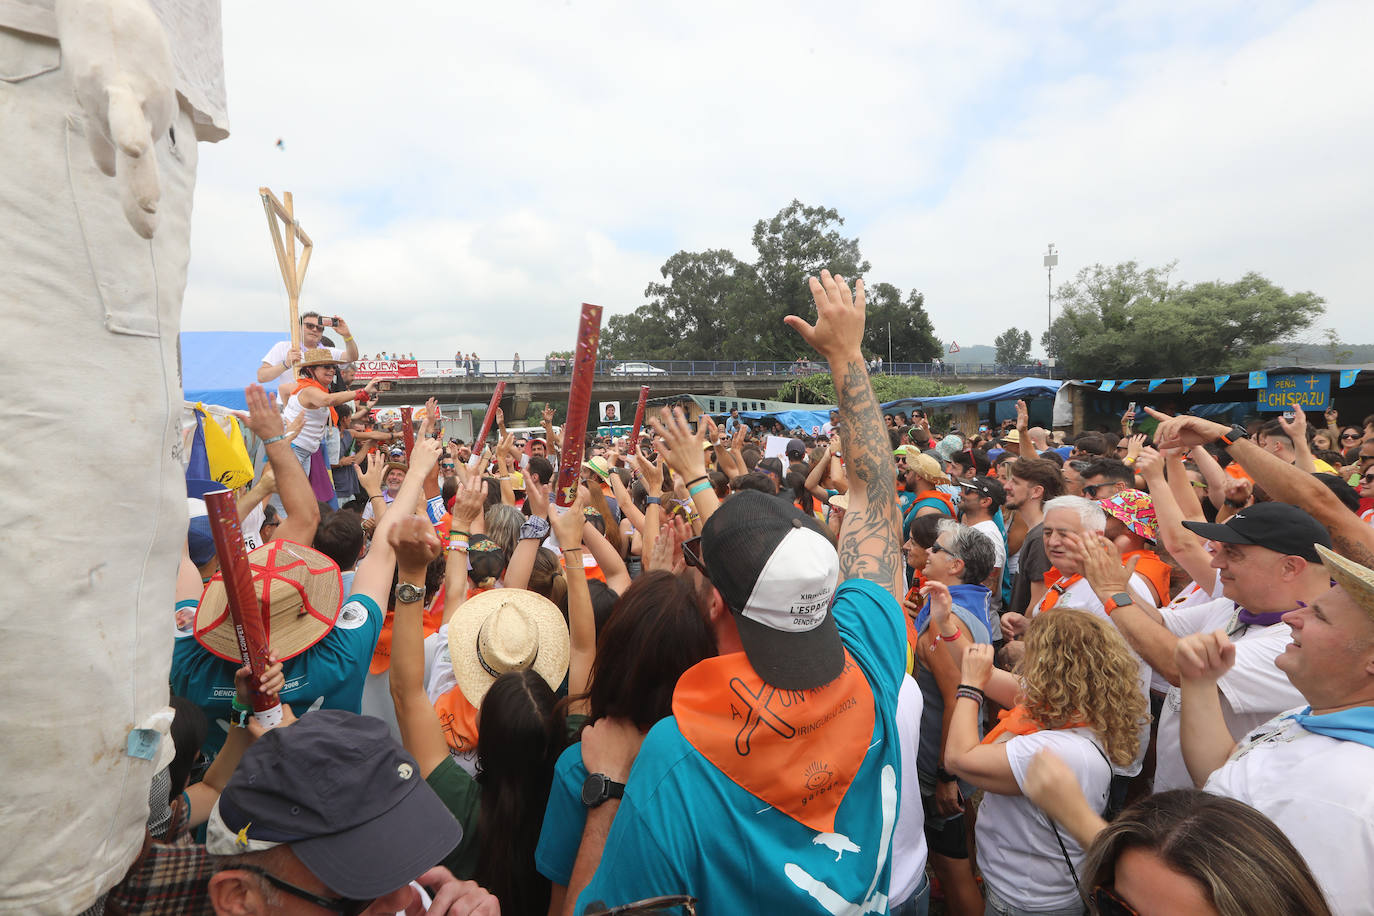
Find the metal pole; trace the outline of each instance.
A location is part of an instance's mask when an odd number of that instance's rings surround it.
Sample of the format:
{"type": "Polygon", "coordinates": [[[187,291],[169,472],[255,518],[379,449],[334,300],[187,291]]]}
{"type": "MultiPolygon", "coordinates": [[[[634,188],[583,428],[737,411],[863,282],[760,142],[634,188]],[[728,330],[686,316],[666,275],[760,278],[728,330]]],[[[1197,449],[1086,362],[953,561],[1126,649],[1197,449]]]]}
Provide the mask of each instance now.
{"type": "Polygon", "coordinates": [[[891,328],[891,324],[889,321],[887,326],[888,336],[888,344],[889,356],[888,363],[892,364],[892,347],[891,328]]]}
{"type": "Polygon", "coordinates": [[[1052,275],[1053,267],[1057,265],[1058,257],[1054,243],[1049,243],[1048,250],[1044,257],[1043,262],[1047,270],[1047,324],[1046,347],[1048,359],[1049,341],[1052,330],[1052,275]]]}

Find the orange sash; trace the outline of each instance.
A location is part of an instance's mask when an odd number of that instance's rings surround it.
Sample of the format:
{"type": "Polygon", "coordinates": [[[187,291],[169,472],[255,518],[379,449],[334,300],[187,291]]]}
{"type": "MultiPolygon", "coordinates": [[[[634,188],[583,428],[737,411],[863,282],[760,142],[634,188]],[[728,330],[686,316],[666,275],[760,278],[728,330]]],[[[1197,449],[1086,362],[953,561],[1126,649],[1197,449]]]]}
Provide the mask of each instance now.
{"type": "MultiPolygon", "coordinates": [[[[987,745],[998,743],[1001,736],[1021,736],[1044,730],[1045,726],[1030,717],[1024,705],[1020,704],[1009,710],[999,711],[999,722],[984,738],[981,743],[987,745]]],[[[1061,726],[1062,729],[1090,727],[1088,722],[1075,721],[1061,726]]]]}
{"type": "MultiPolygon", "coordinates": [[[[390,667],[394,612],[389,610],[386,614],[369,667],[369,673],[374,675],[386,672],[390,667]]],[[[441,592],[435,599],[430,608],[425,611],[422,619],[423,635],[427,637],[436,633],[442,622],[443,605],[441,592]]]]}
{"type": "Polygon", "coordinates": [[[1046,582],[1051,583],[1051,575],[1055,575],[1057,579],[1052,582],[1042,600],[1039,607],[1039,612],[1045,612],[1055,607],[1066,591],[1083,578],[1081,574],[1075,574],[1066,578],[1052,567],[1050,573],[1046,575],[1046,582]]]}
{"type": "MultiPolygon", "coordinates": [[[[302,377],[297,380],[298,384],[297,393],[301,387],[310,387],[318,390],[326,395],[333,394],[327,388],[317,381],[311,378],[302,377]]],[[[329,407],[331,423],[337,424],[338,420],[337,411],[331,406],[329,407]]]]}
{"type": "Polygon", "coordinates": [[[682,675],[674,692],[673,712],[684,738],[736,785],[804,825],[819,832],[833,832],[836,812],[859,770],[871,744],[875,718],[874,697],[865,676],[846,650],[842,675],[823,687],[802,691],[779,690],[764,683],[741,652],[704,660],[682,675]]]}
{"type": "Polygon", "coordinates": [[[469,702],[459,687],[455,686],[442,695],[435,703],[435,709],[440,719],[440,723],[451,751],[456,754],[476,753],[478,737],[478,709],[469,702]]]}
{"type": "Polygon", "coordinates": [[[1124,563],[1133,557],[1138,558],[1135,572],[1147,579],[1154,588],[1158,602],[1162,604],[1168,600],[1170,594],[1171,568],[1155,553],[1147,548],[1123,554],[1121,558],[1124,563]]]}

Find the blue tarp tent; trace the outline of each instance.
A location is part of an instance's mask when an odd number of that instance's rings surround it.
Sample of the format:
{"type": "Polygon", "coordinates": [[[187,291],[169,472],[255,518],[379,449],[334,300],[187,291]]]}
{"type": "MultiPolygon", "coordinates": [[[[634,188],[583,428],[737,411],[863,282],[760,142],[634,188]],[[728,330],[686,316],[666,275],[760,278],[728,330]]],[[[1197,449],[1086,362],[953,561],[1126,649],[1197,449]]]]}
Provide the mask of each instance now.
{"type": "Polygon", "coordinates": [[[885,411],[917,406],[932,407],[960,404],[973,404],[1044,397],[1053,398],[1061,385],[1060,381],[1041,378],[1026,377],[989,390],[949,396],[904,398],[881,405],[885,411]]]}
{"type": "Polygon", "coordinates": [[[247,409],[243,388],[256,382],[256,373],[264,355],[278,342],[287,338],[283,331],[206,331],[181,333],[181,364],[185,400],[193,402],[199,401],[234,409],[247,409]]]}
{"type": "Polygon", "coordinates": [[[749,420],[774,419],[782,423],[785,428],[789,430],[796,428],[802,429],[805,433],[810,434],[813,427],[819,428],[829,420],[829,407],[819,410],[807,410],[803,409],[771,412],[763,411],[740,411],[740,416],[749,420]]]}

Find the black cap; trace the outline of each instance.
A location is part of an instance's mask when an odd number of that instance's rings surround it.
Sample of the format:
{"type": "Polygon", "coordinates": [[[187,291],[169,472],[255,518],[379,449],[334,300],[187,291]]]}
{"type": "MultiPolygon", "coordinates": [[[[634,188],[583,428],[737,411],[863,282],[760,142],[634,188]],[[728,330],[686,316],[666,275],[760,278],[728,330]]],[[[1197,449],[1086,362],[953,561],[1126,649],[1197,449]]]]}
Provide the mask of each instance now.
{"type": "Polygon", "coordinates": [[[1225,524],[1216,524],[1186,521],[1182,524],[1189,530],[1206,539],[1223,543],[1261,546],[1284,555],[1299,556],[1311,562],[1322,562],[1314,545],[1318,544],[1329,549],[1332,545],[1328,530],[1302,509],[1287,503],[1264,502],[1237,511],[1225,524]]]}
{"type": "Polygon", "coordinates": [[[746,490],[732,495],[709,518],[702,531],[702,557],[710,581],[735,616],[742,646],[752,667],[765,682],[780,689],[801,690],[823,686],[840,675],[844,662],[844,647],[830,610],[838,581],[838,555],[817,521],[788,503],[756,491],[746,490]]]}
{"type": "Polygon", "coordinates": [[[806,457],[806,445],[800,438],[792,438],[787,443],[784,450],[786,456],[790,458],[794,456],[800,458],[806,457]]]}
{"type": "Polygon", "coordinates": [[[997,479],[984,476],[977,476],[970,479],[958,479],[957,482],[962,488],[970,490],[993,500],[992,509],[1000,508],[1005,502],[1006,494],[1002,483],[997,479]]]}
{"type": "Polygon", "coordinates": [[[415,759],[396,743],[383,721],[340,710],[317,710],[302,717],[295,725],[271,729],[248,749],[220,796],[207,829],[207,850],[214,854],[240,854],[284,843],[334,893],[354,899],[376,898],[402,887],[441,861],[462,840],[462,827],[422,777],[415,759]]]}

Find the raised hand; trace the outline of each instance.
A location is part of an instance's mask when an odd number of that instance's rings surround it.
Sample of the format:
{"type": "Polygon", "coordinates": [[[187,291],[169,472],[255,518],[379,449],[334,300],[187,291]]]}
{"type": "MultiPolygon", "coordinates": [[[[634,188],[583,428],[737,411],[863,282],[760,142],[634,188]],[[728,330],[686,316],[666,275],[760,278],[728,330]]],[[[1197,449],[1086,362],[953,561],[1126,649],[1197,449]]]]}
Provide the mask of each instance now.
{"type": "Polygon", "coordinates": [[[487,490],[485,482],[480,474],[472,474],[459,485],[451,512],[451,530],[471,531],[472,523],[482,514],[487,490]]]}
{"type": "Polygon", "coordinates": [[[822,270],[820,278],[810,277],[809,286],[817,307],[817,319],[814,326],[799,316],[785,316],[784,321],[821,355],[833,363],[847,362],[853,360],[862,363],[861,347],[865,318],[865,293],[862,279],[857,280],[853,295],[843,277],[831,275],[828,270],[822,270]]]}
{"type": "Polygon", "coordinates": [[[1198,417],[1188,415],[1173,417],[1146,406],[1147,413],[1160,422],[1154,436],[1157,448],[1189,447],[1209,444],[1229,432],[1229,427],[1198,417]]]}
{"type": "Polygon", "coordinates": [[[944,625],[949,621],[952,615],[952,598],[947,586],[942,583],[930,580],[920,591],[921,595],[930,600],[931,608],[931,624],[937,627],[937,632],[943,632],[944,625]]]}
{"type": "Polygon", "coordinates": [[[1175,647],[1175,661],[1181,678],[1189,680],[1217,681],[1235,664],[1236,648],[1223,629],[1209,633],[1199,633],[1181,637],[1175,647]]]}
{"type": "Polygon", "coordinates": [[[994,650],[991,645],[983,644],[974,644],[965,649],[961,662],[961,683],[981,689],[985,688],[992,675],[994,656],[994,650]]]}
{"type": "Polygon", "coordinates": [[[561,511],[551,506],[548,520],[558,541],[559,547],[565,550],[581,547],[586,519],[583,511],[587,504],[587,490],[579,485],[576,499],[570,507],[561,511]]]}
{"type": "Polygon", "coordinates": [[[439,554],[441,546],[432,524],[426,519],[413,515],[406,515],[391,525],[387,535],[387,542],[395,550],[398,565],[402,570],[420,568],[426,566],[439,554]]]}
{"type": "Polygon", "coordinates": [[[659,417],[651,418],[649,422],[657,433],[663,438],[660,448],[675,476],[683,480],[691,480],[706,475],[703,443],[706,435],[705,424],[699,423],[695,434],[690,428],[681,407],[674,407],[670,413],[667,409],[661,409],[659,417]]]}

